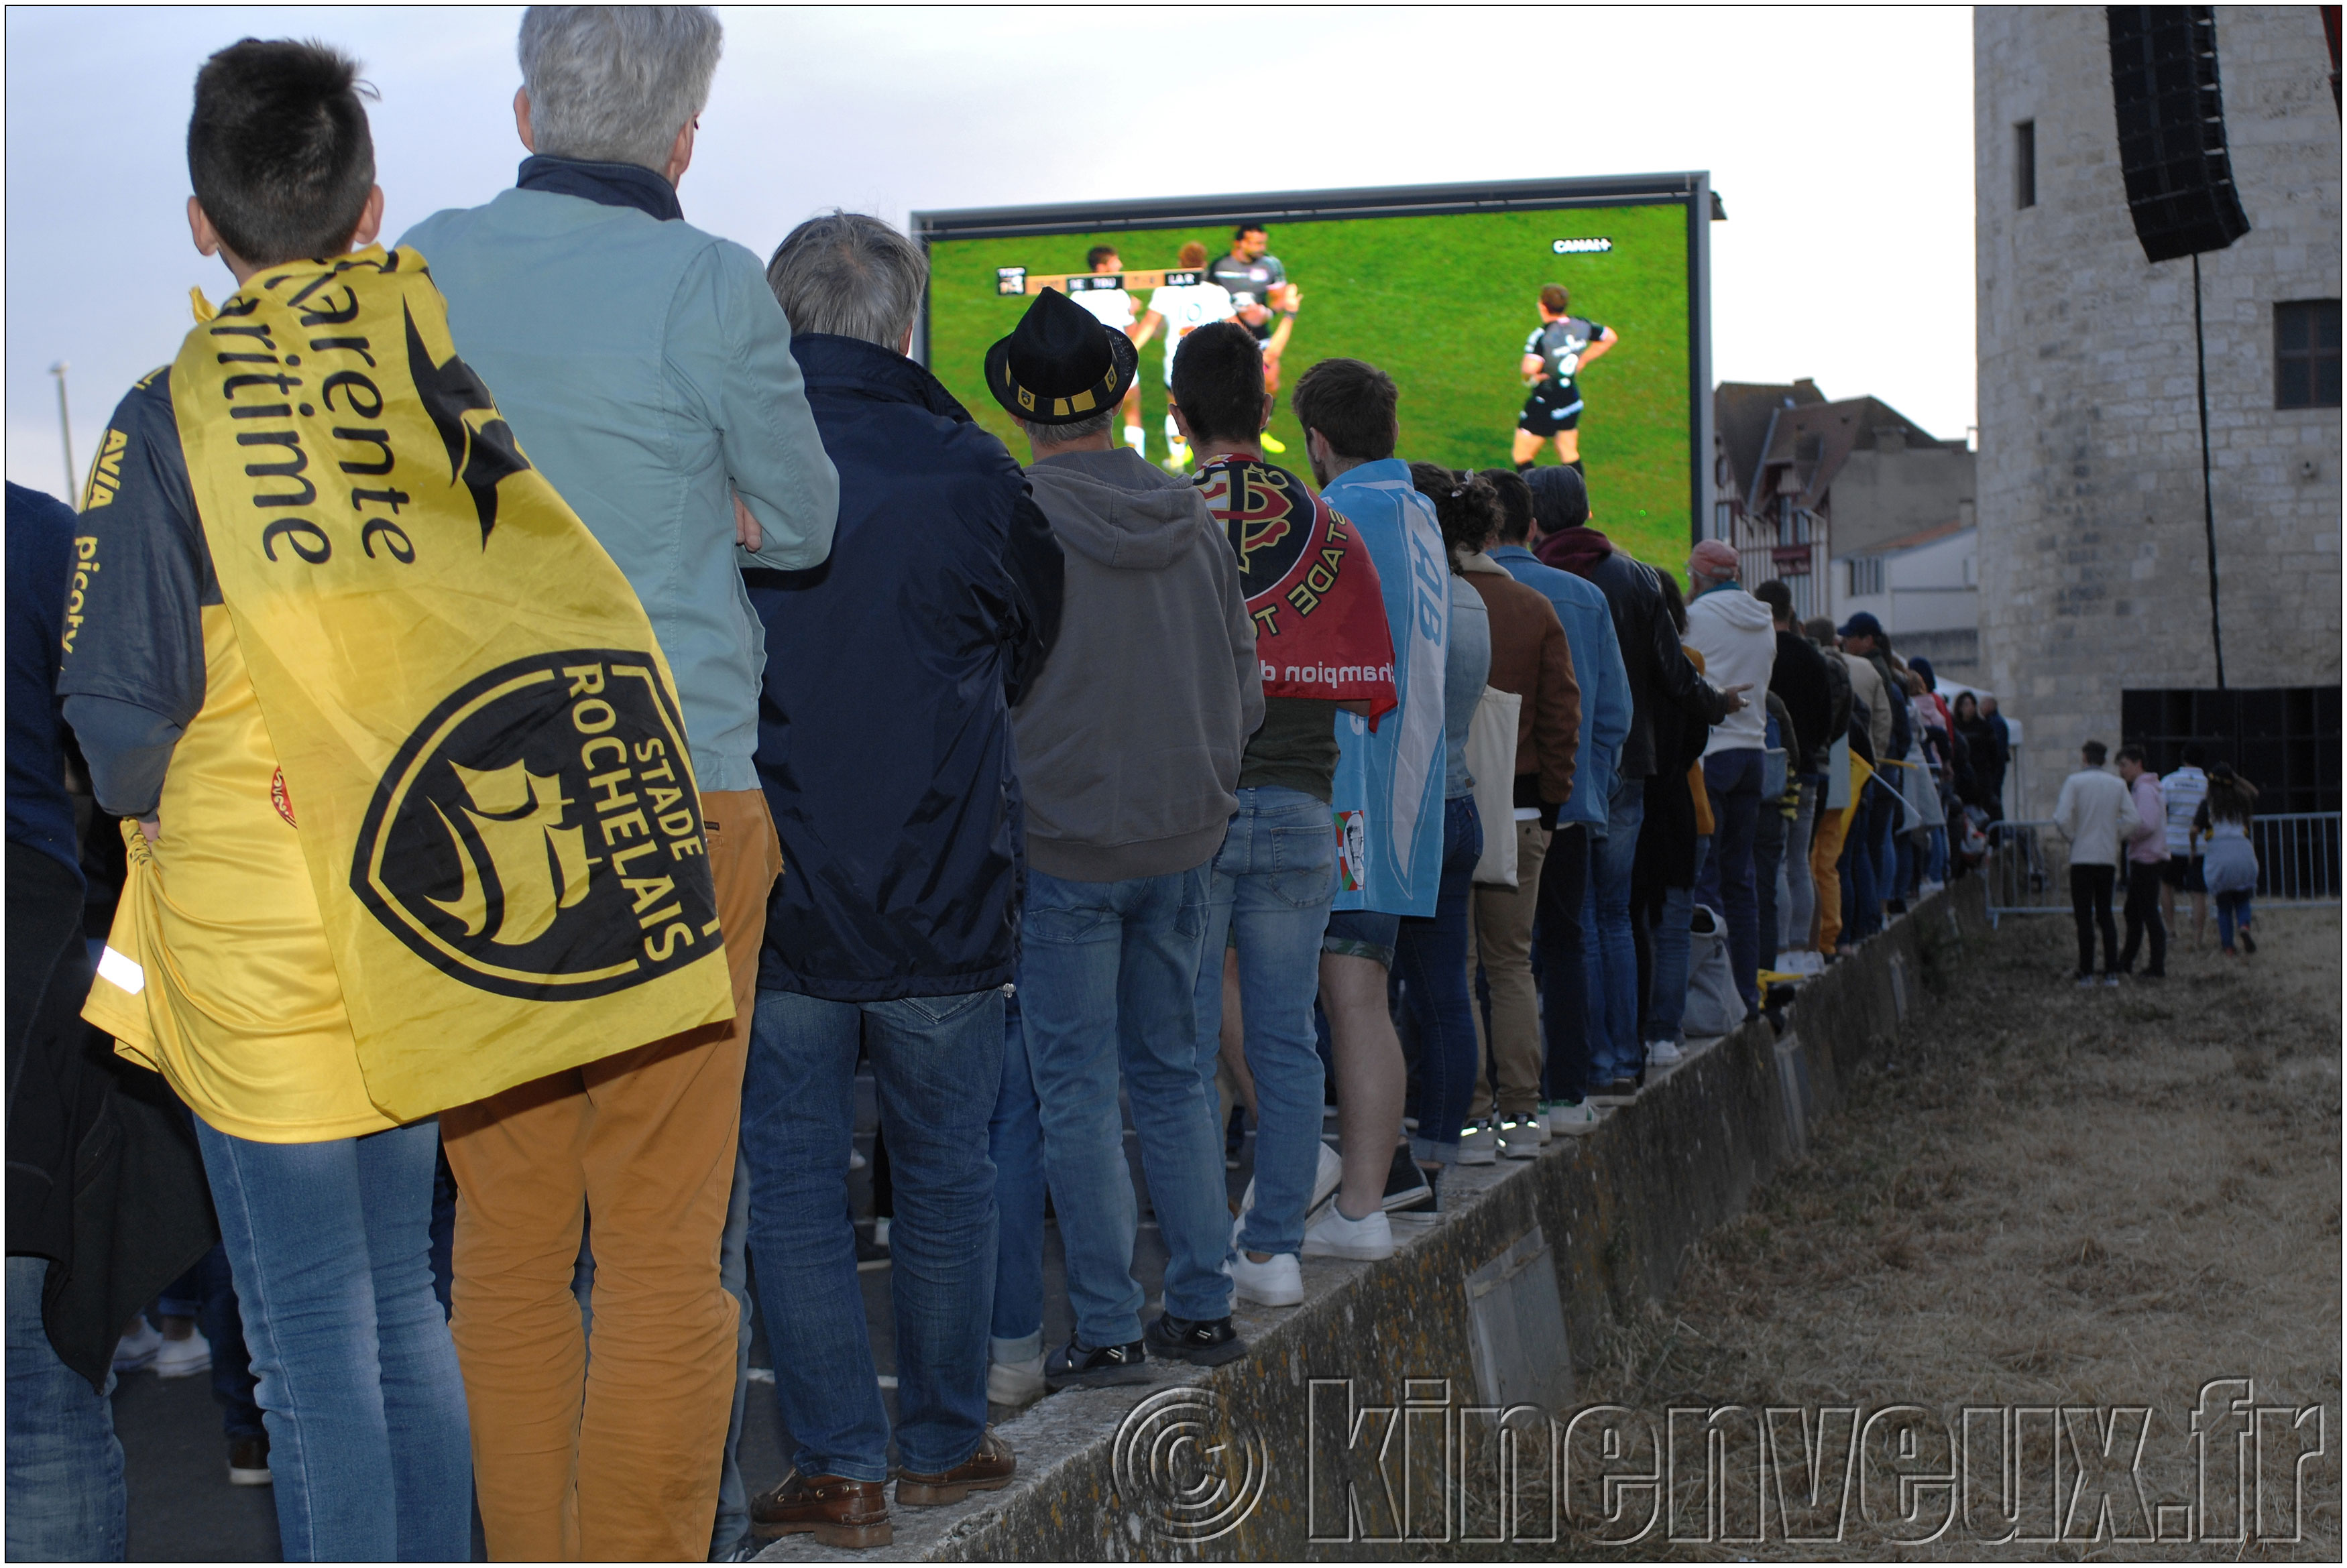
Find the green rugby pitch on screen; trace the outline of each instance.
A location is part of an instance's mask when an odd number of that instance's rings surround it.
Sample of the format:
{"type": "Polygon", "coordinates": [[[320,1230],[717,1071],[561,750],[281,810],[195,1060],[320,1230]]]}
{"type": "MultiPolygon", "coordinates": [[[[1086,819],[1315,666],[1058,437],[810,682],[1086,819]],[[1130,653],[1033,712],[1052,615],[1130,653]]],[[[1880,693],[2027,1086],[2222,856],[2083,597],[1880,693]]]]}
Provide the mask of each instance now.
{"type": "MultiPolygon", "coordinates": [[[[1528,337],[1542,325],[1539,293],[1549,283],[1570,290],[1569,315],[1614,330],[1618,341],[1580,374],[1579,451],[1598,526],[1639,558],[1675,568],[1684,561],[1700,497],[1693,393],[1702,373],[1701,227],[1689,214],[1712,215],[1701,176],[1669,176],[1608,203],[1584,181],[1481,191],[1480,210],[1457,211],[1469,188],[1211,199],[1111,207],[914,215],[932,263],[925,361],[968,410],[1024,462],[1028,443],[984,385],[983,355],[1032,301],[1033,279],[1086,273],[1092,246],[1114,246],[1124,271],[1176,270],[1186,241],[1204,245],[1209,263],[1230,253],[1236,222],[1259,219],[1301,306],[1279,366],[1279,401],[1268,433],[1287,449],[1272,460],[1310,477],[1288,392],[1321,358],[1355,357],[1383,367],[1400,387],[1399,456],[1459,467],[1508,467],[1529,392],[1521,370],[1528,337]],[[1562,190],[1573,205],[1542,205],[1562,190]]],[[[1142,422],[1151,462],[1167,460],[1165,362],[1169,333],[1161,327],[1141,350],[1142,422]]],[[[1153,289],[1130,290],[1135,316],[1148,313],[1153,289]]],[[[1559,462],[1555,442],[1542,440],[1537,462],[1559,462]]]]}

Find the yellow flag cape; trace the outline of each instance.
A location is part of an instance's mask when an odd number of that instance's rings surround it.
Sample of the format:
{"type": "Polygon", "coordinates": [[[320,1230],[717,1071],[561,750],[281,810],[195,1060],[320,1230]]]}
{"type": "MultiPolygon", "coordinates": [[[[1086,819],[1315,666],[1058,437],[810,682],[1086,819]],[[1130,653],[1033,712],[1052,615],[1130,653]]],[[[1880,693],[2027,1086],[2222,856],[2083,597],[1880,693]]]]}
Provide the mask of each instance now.
{"type": "MultiPolygon", "coordinates": [[[[169,373],[178,428],[215,573],[279,763],[371,1100],[407,1120],[733,1015],[695,783],[671,674],[631,586],[550,484],[524,457],[482,383],[455,353],[441,298],[415,250],[378,249],[261,272],[188,337],[169,373]]],[[[202,822],[168,822],[166,834],[200,834],[202,822]]]]}
{"type": "Polygon", "coordinates": [[[1867,762],[1853,752],[1848,758],[1850,774],[1849,802],[1841,809],[1842,830],[1847,834],[1850,823],[1862,800],[1865,785],[1874,775],[1874,770],[1867,762]]]}

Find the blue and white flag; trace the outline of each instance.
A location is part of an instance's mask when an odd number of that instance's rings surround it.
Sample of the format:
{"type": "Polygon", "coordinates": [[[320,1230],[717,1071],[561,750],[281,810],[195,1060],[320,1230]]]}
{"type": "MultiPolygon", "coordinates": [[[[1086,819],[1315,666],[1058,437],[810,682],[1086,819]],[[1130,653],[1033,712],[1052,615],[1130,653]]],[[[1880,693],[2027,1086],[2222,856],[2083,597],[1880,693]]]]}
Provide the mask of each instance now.
{"type": "Polygon", "coordinates": [[[1394,647],[1393,675],[1400,709],[1385,715],[1374,731],[1360,716],[1338,713],[1336,728],[1341,753],[1334,779],[1332,805],[1338,839],[1338,882],[1333,908],[1423,916],[1434,914],[1443,852],[1445,755],[1444,671],[1450,625],[1449,569],[1433,505],[1410,484],[1408,464],[1398,458],[1359,465],[1337,477],[1323,493],[1327,504],[1351,522],[1377,567],[1394,647]]]}

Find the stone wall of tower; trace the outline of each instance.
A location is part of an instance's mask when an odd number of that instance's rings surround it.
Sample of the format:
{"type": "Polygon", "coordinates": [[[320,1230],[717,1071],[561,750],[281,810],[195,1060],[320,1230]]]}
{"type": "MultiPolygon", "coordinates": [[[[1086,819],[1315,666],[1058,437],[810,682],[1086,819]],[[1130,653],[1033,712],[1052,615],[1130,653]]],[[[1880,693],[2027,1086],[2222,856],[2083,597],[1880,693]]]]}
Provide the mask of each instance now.
{"type": "MultiPolygon", "coordinates": [[[[1974,10],[1981,629],[1985,681],[2025,732],[2018,813],[2043,816],[2084,738],[2118,744],[2121,688],[2215,685],[2195,373],[2192,260],[2147,263],[2129,221],[2116,141],[2104,7],[1981,7],[1974,10]],[[2035,204],[2018,206],[2016,126],[2035,123],[2035,204]]],[[[2341,679],[2341,410],[2275,408],[2274,304],[2341,296],[2341,121],[2329,84],[2330,61],[2316,6],[2218,7],[2217,47],[2232,167],[2251,233],[2200,260],[2225,672],[2229,687],[2334,685],[2341,679]]]]}

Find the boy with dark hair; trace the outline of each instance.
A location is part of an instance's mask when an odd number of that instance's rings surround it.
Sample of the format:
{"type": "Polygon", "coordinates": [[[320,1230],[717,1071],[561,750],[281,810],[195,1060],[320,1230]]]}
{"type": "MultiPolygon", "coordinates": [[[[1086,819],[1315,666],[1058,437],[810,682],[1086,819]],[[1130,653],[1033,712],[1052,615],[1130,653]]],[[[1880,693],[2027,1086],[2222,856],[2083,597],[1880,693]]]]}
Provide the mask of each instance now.
{"type": "Polygon", "coordinates": [[[1236,556],[1263,673],[1265,719],[1246,743],[1236,789],[1238,808],[1214,861],[1196,993],[1199,1071],[1211,1096],[1224,1023],[1225,967],[1232,971],[1243,1006],[1241,1081],[1252,1083],[1259,1130],[1255,1169],[1228,1267],[1239,1298],[1271,1307],[1301,1303],[1300,1254],[1329,1228],[1320,1210],[1337,1188],[1343,1163],[1319,1142],[1323,1097],[1313,1018],[1321,947],[1335,888],[1336,847],[1331,820],[1337,708],[1375,718],[1394,707],[1392,649],[1377,570],[1351,526],[1293,474],[1263,460],[1256,441],[1271,409],[1262,355],[1245,326],[1228,321],[1198,328],[1178,350],[1174,378],[1176,418],[1200,464],[1195,480],[1236,556]]]}
{"type": "Polygon", "coordinates": [[[346,250],[364,224],[367,241],[380,225],[381,192],[376,185],[370,127],[359,96],[373,92],[355,80],[355,64],[336,51],[316,44],[247,39],[210,58],[199,76],[186,147],[194,194],[190,199],[190,223],[207,223],[220,245],[252,267],[266,267],[302,257],[332,255],[346,250]]]}
{"type": "Polygon", "coordinates": [[[213,56],[199,76],[189,139],[193,241],[230,267],[238,291],[122,401],[104,440],[78,523],[59,685],[103,809],[126,818],[128,877],[85,1012],[192,1109],[264,1405],[281,1533],[289,1561],[465,1557],[472,1481],[465,1389],[426,1257],[440,1110],[729,1014],[698,812],[633,822],[638,882],[587,856],[591,772],[619,785],[665,751],[676,699],[651,628],[623,577],[513,442],[487,392],[449,344],[445,305],[416,252],[374,246],[382,204],[354,63],[322,45],[246,40],[213,56]]]}
{"type": "Polygon", "coordinates": [[[1542,442],[1553,438],[1561,463],[1584,473],[1578,449],[1578,425],[1583,404],[1577,374],[1618,342],[1618,335],[1612,328],[1570,315],[1570,295],[1563,285],[1552,284],[1542,287],[1538,300],[1542,324],[1527,339],[1519,370],[1532,389],[1522,412],[1514,439],[1513,462],[1519,473],[1532,468],[1542,442]]]}

